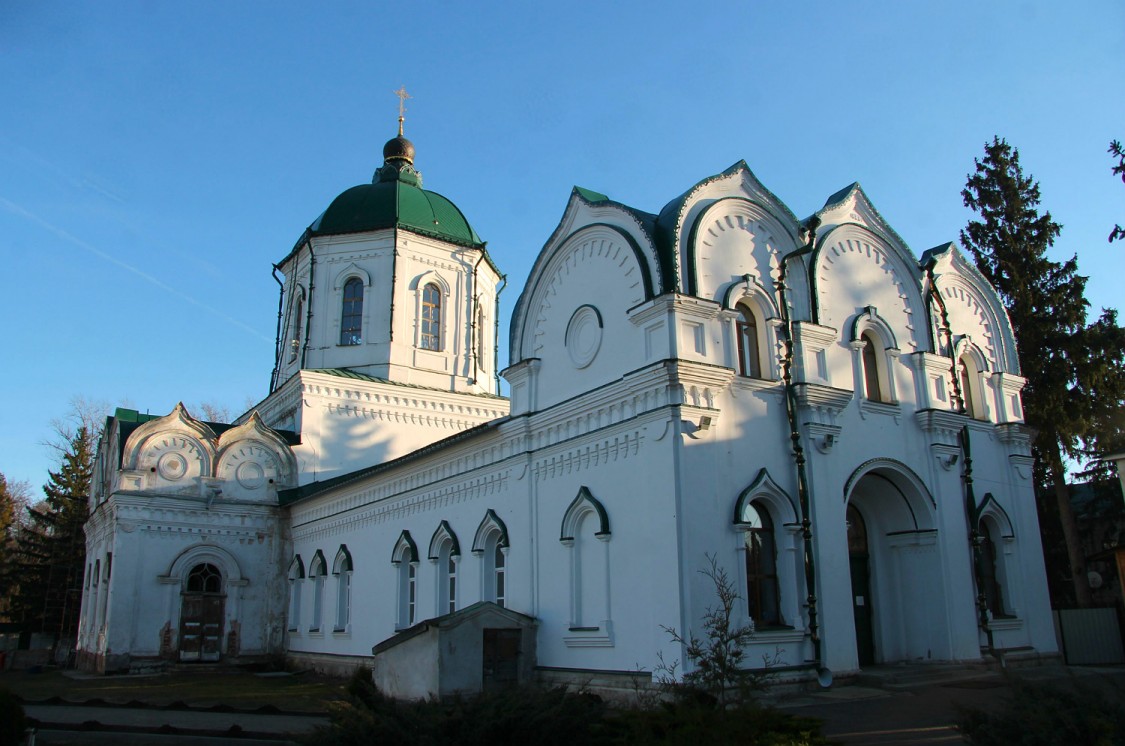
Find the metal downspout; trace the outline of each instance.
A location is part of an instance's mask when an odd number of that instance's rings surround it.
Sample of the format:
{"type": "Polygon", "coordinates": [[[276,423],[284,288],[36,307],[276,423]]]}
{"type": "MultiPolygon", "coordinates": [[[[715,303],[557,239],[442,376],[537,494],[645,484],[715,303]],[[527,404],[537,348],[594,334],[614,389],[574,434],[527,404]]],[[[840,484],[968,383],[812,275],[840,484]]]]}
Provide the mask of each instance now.
{"type": "Polygon", "coordinates": [[[962,472],[962,480],[964,485],[966,513],[970,521],[969,536],[977,591],[976,600],[978,615],[978,625],[985,633],[989,651],[1000,663],[1002,667],[1006,666],[1004,660],[994,645],[993,633],[990,626],[987,598],[984,587],[982,545],[983,541],[979,529],[981,515],[990,495],[986,494],[986,498],[978,505],[974,496],[969,429],[967,425],[961,428],[959,437],[964,464],[962,472]]]}
{"type": "Polygon", "coordinates": [[[469,311],[470,317],[470,329],[469,354],[473,362],[472,384],[476,385],[479,375],[479,347],[477,335],[481,331],[477,329],[477,320],[479,304],[479,297],[473,294],[477,291],[477,272],[480,264],[483,260],[485,255],[483,249],[474,265],[470,278],[471,286],[469,291],[470,307],[469,311]]]}
{"type": "Polygon", "coordinates": [[[272,393],[275,389],[279,373],[280,363],[282,353],[281,348],[281,327],[283,307],[284,291],[284,285],[281,279],[278,278],[277,273],[279,269],[278,265],[272,264],[272,275],[279,286],[279,296],[277,320],[277,327],[275,339],[275,362],[271,376],[271,381],[269,385],[269,392],[272,393]]]}
{"type": "MultiPolygon", "coordinates": [[[[997,659],[1003,668],[1006,664],[1000,652],[995,648],[984,585],[982,545],[983,539],[980,533],[980,520],[984,508],[991,496],[988,492],[979,505],[976,500],[973,485],[970,431],[967,425],[960,430],[959,439],[963,462],[962,476],[966,514],[969,521],[969,532],[970,548],[977,591],[976,602],[978,614],[978,626],[985,632],[989,653],[997,659]]],[[[965,413],[965,393],[961,389],[961,384],[948,315],[944,301],[936,287],[933,271],[936,262],[931,260],[923,267],[928,281],[927,303],[935,301],[940,311],[940,318],[950,362],[950,367],[952,398],[955,410],[961,413],[965,413]]]]}
{"type": "MultiPolygon", "coordinates": [[[[395,298],[397,287],[398,232],[397,224],[392,233],[392,259],[391,288],[389,302],[389,315],[388,342],[393,344],[393,332],[395,320],[395,298]]],[[[390,358],[390,348],[389,346],[388,363],[390,358]]]]}
{"type": "Polygon", "coordinates": [[[315,255],[310,239],[306,244],[310,254],[310,265],[308,295],[306,303],[306,325],[301,354],[300,369],[304,369],[306,365],[308,345],[309,345],[309,331],[311,327],[311,323],[313,304],[313,299],[315,284],[315,255]]]}
{"type": "MultiPolygon", "coordinates": [[[[929,315],[932,319],[932,308],[931,303],[936,302],[940,312],[941,331],[944,331],[946,347],[951,364],[950,371],[952,382],[952,393],[953,403],[957,412],[965,412],[964,392],[961,391],[960,377],[957,370],[957,363],[947,309],[943,299],[937,289],[933,271],[936,262],[932,260],[922,267],[927,277],[928,290],[926,297],[929,315]]],[[[937,340],[934,340],[935,353],[937,351],[937,340]]]]}
{"type": "Polygon", "coordinates": [[[781,330],[784,336],[784,353],[782,361],[782,375],[785,386],[786,411],[790,430],[790,437],[796,470],[804,550],[804,562],[809,622],[809,632],[814,648],[814,660],[820,685],[824,687],[832,686],[832,672],[822,665],[822,646],[819,632],[816,587],[815,559],[812,549],[812,527],[810,505],[810,492],[808,482],[805,452],[801,444],[797,412],[796,384],[793,379],[792,370],[794,351],[792,321],[786,296],[786,279],[789,260],[808,254],[813,250],[820,220],[814,215],[808,225],[809,236],[806,245],[782,257],[778,282],[779,308],[782,318],[781,330]]]}
{"type": "Polygon", "coordinates": [[[499,336],[500,308],[500,295],[506,287],[507,283],[507,276],[501,273],[500,277],[501,283],[496,292],[496,297],[494,319],[493,356],[494,360],[493,369],[493,374],[496,395],[500,396],[500,379],[498,363],[499,353],[499,346],[498,342],[499,336]]]}

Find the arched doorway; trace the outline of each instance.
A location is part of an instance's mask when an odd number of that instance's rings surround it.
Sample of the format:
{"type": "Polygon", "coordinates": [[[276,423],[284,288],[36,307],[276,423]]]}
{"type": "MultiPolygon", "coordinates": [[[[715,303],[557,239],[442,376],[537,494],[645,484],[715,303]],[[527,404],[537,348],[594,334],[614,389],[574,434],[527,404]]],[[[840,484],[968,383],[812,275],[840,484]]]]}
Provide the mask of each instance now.
{"type": "Polygon", "coordinates": [[[179,657],[181,661],[216,661],[220,659],[222,641],[225,594],[223,590],[223,577],[221,571],[213,564],[204,562],[194,565],[186,576],[181,594],[181,604],[179,646],[179,657]]]}
{"type": "Polygon", "coordinates": [[[848,546],[856,640],[857,662],[860,666],[891,662],[948,659],[952,648],[935,520],[935,506],[921,479],[902,463],[881,458],[858,468],[848,481],[845,496],[848,546]]]}

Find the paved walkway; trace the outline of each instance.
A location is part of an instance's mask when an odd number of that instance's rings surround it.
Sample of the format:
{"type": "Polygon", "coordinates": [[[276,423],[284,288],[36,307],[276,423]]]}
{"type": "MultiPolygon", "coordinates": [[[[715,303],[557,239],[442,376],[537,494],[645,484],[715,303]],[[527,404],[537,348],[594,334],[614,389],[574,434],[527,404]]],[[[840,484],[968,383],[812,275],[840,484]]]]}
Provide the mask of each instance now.
{"type": "MultiPolygon", "coordinates": [[[[837,742],[851,746],[941,745],[963,742],[955,726],[964,707],[987,708],[1001,704],[1010,692],[1009,680],[1002,673],[979,666],[919,666],[883,666],[866,670],[851,682],[838,683],[830,689],[799,693],[780,693],[768,703],[795,714],[814,716],[825,721],[824,734],[837,742]]],[[[230,742],[276,744],[291,734],[305,733],[328,722],[326,716],[248,712],[217,712],[195,709],[174,709],[56,704],[27,704],[26,713],[47,726],[41,732],[40,744],[164,744],[184,746],[230,742]],[[82,729],[84,724],[96,722],[100,727],[82,729]]],[[[1075,679],[1125,693],[1125,666],[1095,668],[1050,665],[1014,669],[1011,674],[1028,680],[1043,681],[1075,679]]]]}
{"type": "MultiPolygon", "coordinates": [[[[779,698],[771,704],[795,714],[814,716],[824,721],[824,734],[834,740],[847,745],[879,746],[964,743],[955,726],[964,708],[984,709],[1002,704],[1010,692],[1008,680],[999,672],[975,666],[887,666],[864,671],[855,684],[836,686],[830,689],[779,698]]],[[[1074,679],[1120,687],[1125,685],[1125,667],[1068,667],[1061,664],[1013,669],[1010,674],[1027,680],[1042,681],[1074,679]]]]}
{"type": "Polygon", "coordinates": [[[195,743],[236,742],[246,744],[261,742],[275,744],[294,734],[306,733],[329,722],[327,716],[288,714],[270,714],[251,712],[217,712],[194,709],[172,709],[62,704],[26,704],[24,708],[27,716],[40,722],[38,743],[48,744],[108,743],[121,744],[157,743],[156,739],[180,746],[195,743]]]}

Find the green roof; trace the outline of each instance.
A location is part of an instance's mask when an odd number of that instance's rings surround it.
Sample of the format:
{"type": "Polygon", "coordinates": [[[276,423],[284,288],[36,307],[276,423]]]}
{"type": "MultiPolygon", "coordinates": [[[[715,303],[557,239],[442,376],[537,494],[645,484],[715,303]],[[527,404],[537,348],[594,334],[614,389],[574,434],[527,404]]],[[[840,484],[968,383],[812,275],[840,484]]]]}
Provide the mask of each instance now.
{"type": "Polygon", "coordinates": [[[609,201],[608,196],[579,186],[575,186],[574,190],[589,202],[594,203],[609,201]]]}
{"type": "Polygon", "coordinates": [[[141,414],[137,410],[133,409],[118,407],[115,411],[114,417],[123,422],[142,423],[156,419],[164,415],[141,414]]]}
{"type": "Polygon", "coordinates": [[[447,198],[437,193],[421,188],[421,176],[410,164],[393,163],[389,162],[377,170],[373,182],[352,187],[335,198],[329,206],[309,227],[309,235],[330,235],[354,233],[397,227],[423,235],[475,248],[483,247],[484,243],[469,224],[462,212],[447,198]]]}

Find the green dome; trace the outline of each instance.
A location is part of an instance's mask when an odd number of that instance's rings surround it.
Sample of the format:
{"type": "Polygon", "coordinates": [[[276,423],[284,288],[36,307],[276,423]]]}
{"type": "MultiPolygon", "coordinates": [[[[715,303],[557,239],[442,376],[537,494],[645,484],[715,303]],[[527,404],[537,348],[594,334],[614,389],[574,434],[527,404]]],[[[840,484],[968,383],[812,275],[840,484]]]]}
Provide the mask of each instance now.
{"type": "Polygon", "coordinates": [[[310,235],[331,235],[363,232],[396,227],[465,246],[480,247],[484,244],[458,208],[444,196],[421,188],[421,176],[403,155],[408,147],[411,156],[414,146],[402,137],[388,143],[385,153],[395,143],[394,151],[376,172],[372,183],[355,186],[341,193],[309,227],[310,235]]]}

